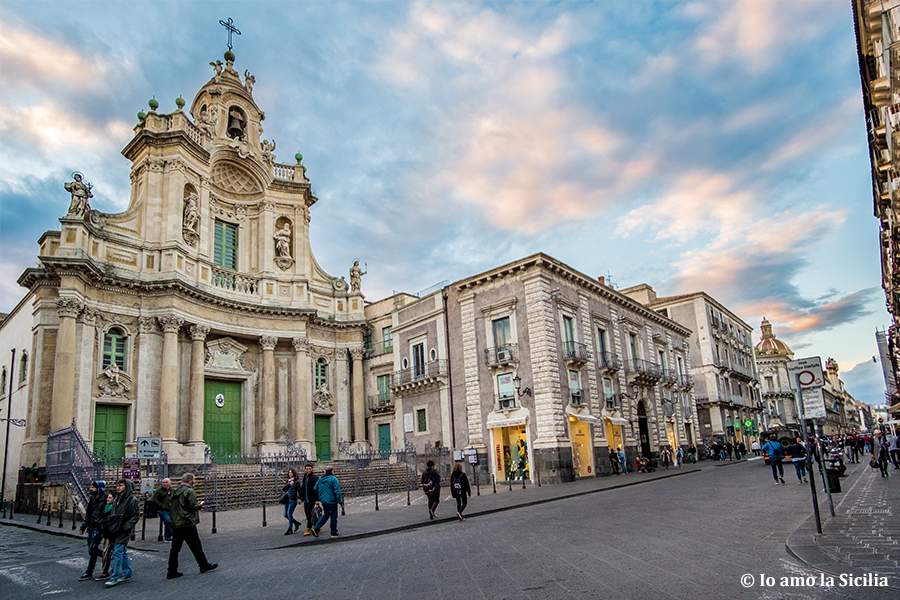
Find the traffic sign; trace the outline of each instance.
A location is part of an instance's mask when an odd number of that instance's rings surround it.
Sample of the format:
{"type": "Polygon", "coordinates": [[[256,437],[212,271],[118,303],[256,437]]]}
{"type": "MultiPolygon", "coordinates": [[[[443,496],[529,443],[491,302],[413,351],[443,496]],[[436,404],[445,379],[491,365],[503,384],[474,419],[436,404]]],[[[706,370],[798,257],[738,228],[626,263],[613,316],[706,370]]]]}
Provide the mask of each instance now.
{"type": "Polygon", "coordinates": [[[466,451],[469,464],[474,465],[478,463],[477,450],[473,447],[466,450],[466,451]]]}
{"type": "Polygon", "coordinates": [[[137,444],[137,459],[155,459],[160,458],[162,446],[162,438],[158,437],[139,437],[137,444]]]}
{"type": "Polygon", "coordinates": [[[793,361],[789,361],[786,365],[789,377],[790,388],[796,390],[798,381],[801,389],[820,387],[824,386],[824,376],[820,357],[812,357],[793,361]]]}
{"type": "Polygon", "coordinates": [[[801,395],[803,406],[803,417],[807,419],[818,418],[826,418],[826,411],[823,392],[821,387],[809,387],[801,389],[801,395]]]}
{"type": "Polygon", "coordinates": [[[141,475],[140,460],[138,459],[125,458],[123,461],[123,479],[132,480],[141,480],[141,475]]]}

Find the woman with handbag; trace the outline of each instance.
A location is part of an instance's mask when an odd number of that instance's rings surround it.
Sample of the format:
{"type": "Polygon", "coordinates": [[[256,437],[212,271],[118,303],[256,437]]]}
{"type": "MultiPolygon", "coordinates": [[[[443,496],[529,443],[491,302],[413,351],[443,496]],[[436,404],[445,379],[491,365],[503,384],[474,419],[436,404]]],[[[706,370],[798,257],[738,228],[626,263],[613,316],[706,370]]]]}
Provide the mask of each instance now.
{"type": "Polygon", "coordinates": [[[879,468],[881,472],[881,477],[885,478],[888,477],[888,444],[881,430],[877,430],[872,439],[872,458],[869,465],[873,468],[879,468]]]}
{"type": "Polygon", "coordinates": [[[301,523],[294,518],[293,514],[298,502],[301,478],[294,468],[288,470],[288,479],[286,483],[283,487],[283,494],[280,501],[284,506],[284,516],[288,521],[288,528],[284,535],[290,535],[300,527],[301,523]]]}

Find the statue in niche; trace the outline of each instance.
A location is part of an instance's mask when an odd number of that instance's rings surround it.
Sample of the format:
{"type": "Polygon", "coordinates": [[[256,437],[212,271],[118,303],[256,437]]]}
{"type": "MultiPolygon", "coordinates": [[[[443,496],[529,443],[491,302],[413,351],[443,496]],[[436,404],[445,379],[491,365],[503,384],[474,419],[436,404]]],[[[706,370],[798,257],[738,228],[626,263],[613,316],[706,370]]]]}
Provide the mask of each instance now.
{"type": "Polygon", "coordinates": [[[215,137],[215,134],[218,116],[216,111],[208,111],[205,105],[201,110],[198,128],[206,134],[210,138],[215,137]]]}
{"type": "Polygon", "coordinates": [[[359,266],[359,261],[355,260],[349,272],[350,274],[350,281],[351,291],[360,291],[361,283],[361,277],[368,272],[362,270],[359,266]]]}
{"type": "Polygon", "coordinates": [[[198,203],[198,197],[196,191],[191,191],[184,201],[183,218],[183,236],[186,242],[193,246],[199,240],[198,227],[200,219],[200,213],[198,203]]]}
{"type": "Polygon", "coordinates": [[[65,184],[64,187],[71,195],[71,201],[67,216],[83,217],[89,209],[89,199],[92,198],[92,186],[82,181],[83,177],[81,173],[77,172],[73,174],[74,181],[65,184]]]}
{"type": "Polygon", "coordinates": [[[256,81],[254,76],[250,74],[248,70],[245,70],[245,87],[248,93],[252,94],[252,88],[256,81]]]}
{"type": "Polygon", "coordinates": [[[292,234],[290,224],[286,222],[273,236],[275,241],[276,251],[278,258],[291,258],[291,236],[292,234]]]}
{"type": "Polygon", "coordinates": [[[274,151],[276,147],[275,141],[273,139],[270,143],[268,140],[264,140],[261,142],[262,156],[263,161],[270,165],[275,162],[275,158],[274,151]]]}

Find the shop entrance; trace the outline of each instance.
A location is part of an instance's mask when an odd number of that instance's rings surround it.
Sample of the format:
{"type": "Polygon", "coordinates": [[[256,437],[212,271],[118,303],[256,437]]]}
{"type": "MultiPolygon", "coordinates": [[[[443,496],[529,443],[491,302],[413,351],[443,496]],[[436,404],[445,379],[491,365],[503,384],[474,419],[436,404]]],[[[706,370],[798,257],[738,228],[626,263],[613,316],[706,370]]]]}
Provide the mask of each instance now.
{"type": "Polygon", "coordinates": [[[569,418],[570,430],[570,434],[572,442],[573,466],[576,477],[586,477],[594,475],[592,445],[590,439],[590,429],[589,424],[570,416],[569,418]]]}
{"type": "Polygon", "coordinates": [[[530,478],[530,468],[531,464],[525,425],[502,427],[494,429],[494,455],[495,466],[498,476],[498,481],[502,476],[507,480],[521,480],[530,478]]]}
{"type": "Polygon", "coordinates": [[[622,427],[613,423],[607,419],[605,427],[606,429],[606,437],[610,452],[617,451],[623,447],[622,434],[622,427]]]}
{"type": "Polygon", "coordinates": [[[686,422],[684,426],[685,432],[685,436],[688,446],[694,445],[691,424],[686,422]]]}
{"type": "Polygon", "coordinates": [[[674,422],[666,422],[666,429],[668,441],[672,452],[674,457],[675,450],[679,445],[676,438],[675,431],[674,422]]]}
{"type": "Polygon", "coordinates": [[[639,424],[640,445],[641,449],[641,455],[647,458],[650,458],[652,454],[649,435],[648,419],[644,402],[640,401],[638,404],[637,409],[639,424]]]}

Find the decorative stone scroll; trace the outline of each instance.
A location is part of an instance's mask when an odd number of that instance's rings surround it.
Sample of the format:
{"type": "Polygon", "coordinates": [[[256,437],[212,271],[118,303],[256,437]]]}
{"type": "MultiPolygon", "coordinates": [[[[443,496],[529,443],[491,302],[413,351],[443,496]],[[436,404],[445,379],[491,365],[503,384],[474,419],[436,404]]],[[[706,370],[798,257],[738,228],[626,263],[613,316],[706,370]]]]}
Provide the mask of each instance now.
{"type": "Polygon", "coordinates": [[[207,368],[212,368],[231,369],[243,371],[247,370],[243,363],[243,355],[247,352],[248,348],[230,338],[220,338],[206,344],[209,354],[206,365],[207,368]]]}
{"type": "Polygon", "coordinates": [[[322,383],[317,389],[314,394],[313,399],[316,411],[333,411],[333,397],[328,388],[326,383],[322,383]]]}
{"type": "Polygon", "coordinates": [[[130,378],[123,372],[118,367],[115,363],[111,363],[101,374],[98,386],[105,396],[119,397],[124,399],[126,392],[131,390],[131,385],[130,378]]]}

